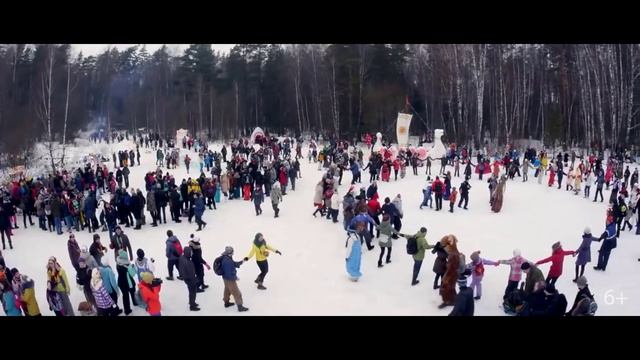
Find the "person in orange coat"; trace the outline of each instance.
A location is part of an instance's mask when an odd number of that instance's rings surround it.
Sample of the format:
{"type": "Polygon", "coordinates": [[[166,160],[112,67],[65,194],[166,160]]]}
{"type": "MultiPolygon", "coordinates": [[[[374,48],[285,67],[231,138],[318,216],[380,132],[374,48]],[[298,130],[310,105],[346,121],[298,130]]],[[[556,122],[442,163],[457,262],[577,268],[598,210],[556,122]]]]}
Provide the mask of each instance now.
{"type": "Polygon", "coordinates": [[[554,285],[559,277],[561,276],[563,269],[563,265],[564,257],[568,255],[576,255],[576,251],[567,251],[563,250],[560,242],[557,242],[552,245],[552,255],[535,263],[538,265],[545,263],[550,262],[552,263],[546,281],[548,285],[554,285]]]}
{"type": "Polygon", "coordinates": [[[162,279],[154,279],[153,274],[149,272],[145,272],[141,274],[142,281],[139,284],[140,296],[147,305],[147,312],[152,316],[161,316],[161,305],[159,299],[159,293],[161,289],[162,279]]]}
{"type": "Polygon", "coordinates": [[[453,213],[455,211],[453,211],[457,197],[458,193],[456,189],[456,187],[453,187],[451,192],[449,200],[450,200],[450,208],[449,212],[453,213]]]}

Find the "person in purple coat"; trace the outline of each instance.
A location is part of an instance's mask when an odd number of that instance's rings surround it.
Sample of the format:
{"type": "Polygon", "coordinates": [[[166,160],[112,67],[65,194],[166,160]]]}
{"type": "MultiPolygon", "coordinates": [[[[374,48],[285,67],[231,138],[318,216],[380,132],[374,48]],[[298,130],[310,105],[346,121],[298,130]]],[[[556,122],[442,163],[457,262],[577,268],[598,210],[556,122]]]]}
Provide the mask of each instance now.
{"type": "Polygon", "coordinates": [[[591,256],[590,247],[593,240],[597,241],[597,239],[592,236],[590,228],[586,227],[582,236],[582,241],[580,247],[576,250],[577,254],[577,257],[575,265],[575,277],[573,280],[574,284],[579,277],[583,276],[586,264],[591,262],[591,256]]]}
{"type": "Polygon", "coordinates": [[[496,261],[493,261],[481,258],[479,255],[481,251],[475,251],[470,255],[471,261],[466,267],[471,270],[471,274],[472,280],[470,287],[476,293],[475,300],[479,300],[482,295],[482,287],[481,283],[484,275],[484,265],[489,265],[498,266],[500,263],[496,261]]]}

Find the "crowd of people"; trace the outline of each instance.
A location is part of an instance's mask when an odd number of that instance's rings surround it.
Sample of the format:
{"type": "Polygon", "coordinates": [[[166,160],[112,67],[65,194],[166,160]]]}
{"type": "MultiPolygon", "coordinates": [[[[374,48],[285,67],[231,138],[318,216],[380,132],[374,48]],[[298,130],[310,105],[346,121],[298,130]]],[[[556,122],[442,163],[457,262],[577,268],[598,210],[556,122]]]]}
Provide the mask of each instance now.
{"type": "MultiPolygon", "coordinates": [[[[345,263],[349,278],[356,282],[361,276],[362,248],[375,249],[374,238],[380,248],[377,265],[380,269],[390,263],[394,239],[406,238],[406,251],[413,259],[411,286],[418,286],[420,271],[428,250],[435,254],[433,287],[442,297],[441,309],[453,305],[452,315],[473,315],[473,304],[482,298],[482,280],[486,266],[509,265],[511,270],[503,298],[505,312],[521,315],[593,315],[597,307],[584,275],[585,265],[591,261],[590,246],[593,241],[602,242],[595,270],[604,272],[621,231],[632,228],[634,213],[636,218],[636,234],[640,234],[638,171],[630,172],[618,155],[607,159],[593,155],[587,158],[565,153],[550,161],[545,151],[525,150],[522,166],[517,149],[507,150],[503,156],[494,155],[493,161],[478,150],[474,165],[471,148],[452,146],[442,158],[440,172],[431,180],[431,157],[422,162],[416,150],[402,148],[394,158],[389,151],[371,153],[365,167],[363,150],[344,141],[329,139],[322,148],[312,139],[307,158],[326,171],[313,191],[314,218],[318,213],[337,224],[340,208],[343,215],[342,225],[347,234],[345,263]],[[422,227],[414,233],[402,232],[404,212],[401,194],[381,200],[377,181],[394,181],[406,178],[406,166],[411,164],[415,177],[420,164],[425,166],[427,179],[420,208],[428,207],[440,211],[444,200],[449,202],[449,212],[453,213],[456,206],[468,210],[471,174],[489,175],[490,205],[494,212],[501,211],[506,183],[518,176],[527,182],[530,169],[541,185],[543,176],[549,176],[547,185],[562,188],[562,179],[567,176],[566,191],[581,194],[588,198],[592,183],[603,202],[602,189],[611,187],[605,232],[594,238],[589,228],[585,229],[580,247],[574,251],[565,251],[560,243],[553,243],[551,256],[535,262],[526,260],[517,249],[510,259],[494,261],[480,257],[480,251],[472,252],[469,263],[458,249],[458,238],[448,234],[432,246],[427,241],[427,227],[422,227]],[[556,290],[555,283],[562,273],[564,256],[577,256],[574,281],[580,290],[571,309],[567,311],[566,298],[556,290]],[[351,185],[343,196],[338,190],[346,170],[352,173],[351,185]],[[369,172],[369,186],[356,189],[356,184],[361,184],[361,170],[369,172]],[[451,184],[463,165],[463,179],[458,189],[451,184]],[[539,266],[552,263],[547,278],[543,276],[539,266]],[[447,171],[447,166],[453,167],[454,175],[447,171]]],[[[261,137],[254,140],[242,139],[224,145],[219,152],[209,149],[206,142],[185,136],[181,146],[198,154],[193,160],[187,155],[181,160],[173,142],[152,134],[145,136],[133,136],[136,149],[123,149],[113,154],[113,166],[110,172],[107,159],[97,157],[83,168],[57,171],[47,176],[17,179],[1,190],[0,231],[5,252],[5,237],[11,251],[13,231],[18,228],[17,214],[22,213],[24,227],[35,225],[31,217],[36,216],[40,230],[64,235],[63,225],[69,234],[68,247],[69,256],[85,298],[76,311],[86,314],[116,316],[122,313],[117,299],[121,293],[125,316],[132,313],[132,306],[140,306],[153,316],[161,315],[160,294],[163,280],[156,276],[155,261],[138,248],[134,256],[132,243],[124,229],[138,230],[147,225],[155,227],[166,224],[166,206],[174,223],[195,219],[197,233],[208,225],[203,219],[206,210],[217,210],[216,203],[235,199],[253,202],[256,216],[263,214],[261,205],[269,196],[275,218],[279,217],[283,197],[295,189],[296,181],[301,178],[302,139],[261,137]],[[147,172],[144,178],[145,189],[129,188],[129,168],[140,164],[140,147],[156,150],[156,168],[147,172]],[[178,181],[168,171],[184,164],[188,174],[194,162],[197,175],[178,181]],[[90,248],[80,247],[73,232],[86,231],[94,235],[90,248]],[[101,243],[100,231],[109,233],[108,247],[101,243]],[[114,272],[106,253],[113,250],[114,272]],[[146,224],[145,209],[152,221],[146,224]]],[[[281,255],[280,251],[267,244],[262,234],[256,234],[248,255],[239,261],[233,260],[234,250],[229,246],[210,264],[204,260],[200,238],[192,234],[184,247],[172,230],[168,230],[166,242],[167,281],[174,281],[174,267],[187,288],[189,310],[200,311],[196,296],[208,288],[204,281],[205,268],[222,277],[224,284],[223,306],[247,311],[237,284],[237,269],[255,255],[260,274],[255,281],[259,290],[266,290],[264,282],[268,269],[267,257],[270,251],[281,255]]],[[[0,256],[0,289],[6,314],[36,316],[41,313],[34,294],[34,281],[14,267],[6,268],[4,256],[0,256]]],[[[47,265],[47,299],[50,309],[58,316],[70,316],[76,314],[68,298],[71,288],[66,272],[53,255],[47,265]]]]}

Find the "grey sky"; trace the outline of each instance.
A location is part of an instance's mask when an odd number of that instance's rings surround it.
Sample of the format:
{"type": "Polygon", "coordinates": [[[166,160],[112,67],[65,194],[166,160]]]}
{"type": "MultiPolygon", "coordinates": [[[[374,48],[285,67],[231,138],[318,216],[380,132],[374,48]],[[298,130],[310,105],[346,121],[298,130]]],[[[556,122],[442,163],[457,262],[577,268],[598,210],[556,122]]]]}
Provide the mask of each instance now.
{"type": "MultiPolygon", "coordinates": [[[[125,49],[130,46],[139,45],[137,44],[72,44],[73,51],[74,55],[81,51],[85,57],[86,56],[96,55],[105,51],[110,46],[114,46],[120,50],[125,49]]],[[[167,44],[170,53],[174,54],[182,52],[189,44],[167,44]]],[[[235,44],[213,44],[212,46],[214,51],[219,51],[227,54],[229,51],[235,44]]],[[[163,44],[145,44],[147,52],[152,53],[161,47],[163,44]]]]}

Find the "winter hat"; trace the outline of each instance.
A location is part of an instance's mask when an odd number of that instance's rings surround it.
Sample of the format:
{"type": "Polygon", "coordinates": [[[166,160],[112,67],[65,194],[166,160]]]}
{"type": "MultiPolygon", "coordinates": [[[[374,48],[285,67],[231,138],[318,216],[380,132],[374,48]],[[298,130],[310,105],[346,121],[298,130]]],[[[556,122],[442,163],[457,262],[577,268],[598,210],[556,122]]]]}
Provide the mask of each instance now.
{"type": "Polygon", "coordinates": [[[552,250],[554,251],[560,248],[561,248],[561,244],[559,241],[555,243],[552,246],[552,250]]]}
{"type": "Polygon", "coordinates": [[[102,284],[102,281],[99,270],[96,268],[94,268],[91,273],[91,277],[90,284],[93,289],[99,288],[102,284]]]}
{"type": "Polygon", "coordinates": [[[264,236],[261,234],[263,233],[256,233],[256,235],[254,237],[254,243],[257,243],[259,241],[260,237],[264,236]]]}
{"type": "Polygon", "coordinates": [[[128,265],[130,264],[129,259],[125,250],[119,250],[117,259],[116,260],[117,264],[120,265],[128,265]]]}
{"type": "Polygon", "coordinates": [[[584,234],[589,235],[591,235],[591,231],[590,227],[586,226],[588,227],[585,227],[584,232],[584,234]]]}
{"type": "Polygon", "coordinates": [[[144,251],[142,250],[144,249],[138,249],[136,253],[136,254],[138,258],[139,259],[143,259],[145,255],[144,251]]]}
{"type": "Polygon", "coordinates": [[[421,227],[420,230],[420,232],[425,233],[427,233],[427,228],[425,227],[421,227]]]}
{"type": "Polygon", "coordinates": [[[223,251],[222,255],[233,255],[234,250],[233,247],[229,246],[226,246],[224,252],[223,251]]]}
{"type": "Polygon", "coordinates": [[[576,281],[577,286],[581,289],[587,286],[587,278],[584,276],[580,276],[576,281]]]}
{"type": "Polygon", "coordinates": [[[531,268],[531,264],[529,262],[525,262],[521,264],[521,270],[529,270],[527,269],[531,268]]]}
{"type": "Polygon", "coordinates": [[[167,231],[166,233],[168,237],[172,237],[173,235],[173,234],[172,230],[167,230],[167,231]]]}
{"type": "Polygon", "coordinates": [[[480,255],[480,251],[477,251],[473,252],[470,256],[471,260],[474,262],[476,262],[480,260],[479,253],[480,255]]]}
{"type": "Polygon", "coordinates": [[[514,249],[513,252],[513,256],[516,257],[521,256],[521,251],[518,249],[514,249]]]}
{"type": "Polygon", "coordinates": [[[153,274],[149,272],[142,272],[141,275],[142,282],[146,283],[147,284],[151,284],[154,278],[153,274]]]}
{"type": "Polygon", "coordinates": [[[190,236],[191,241],[198,244],[200,243],[200,239],[199,237],[195,237],[194,233],[193,235],[192,233],[190,236]]]}

